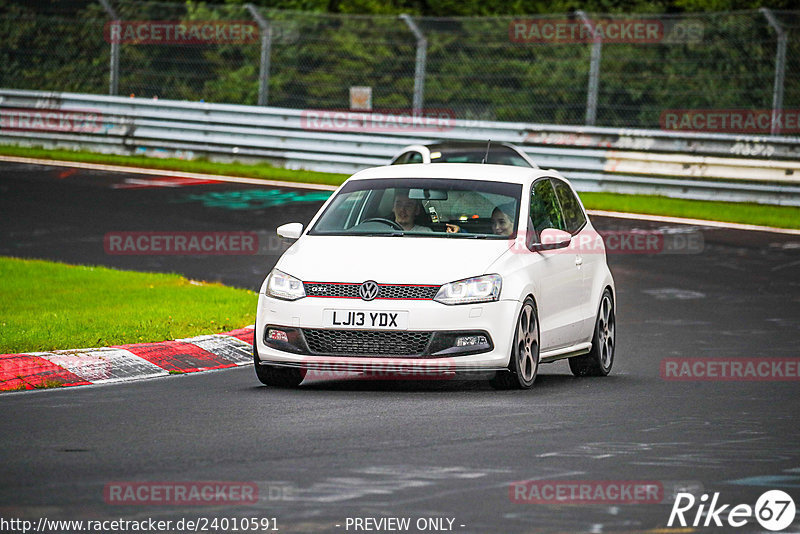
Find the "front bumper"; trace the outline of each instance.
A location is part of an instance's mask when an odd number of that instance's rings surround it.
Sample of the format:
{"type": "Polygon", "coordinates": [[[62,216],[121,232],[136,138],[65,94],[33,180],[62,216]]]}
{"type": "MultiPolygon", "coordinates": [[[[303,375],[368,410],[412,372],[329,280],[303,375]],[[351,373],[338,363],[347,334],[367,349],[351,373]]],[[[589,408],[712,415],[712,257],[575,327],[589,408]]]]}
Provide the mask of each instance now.
{"type": "Polygon", "coordinates": [[[259,298],[255,337],[260,361],[264,364],[311,369],[318,368],[359,371],[381,369],[397,369],[403,372],[419,370],[439,372],[480,372],[505,369],[508,365],[516,319],[521,304],[513,299],[481,304],[448,306],[431,300],[398,300],[366,301],[347,299],[307,297],[291,302],[271,298],[261,293],[259,298]],[[332,345],[309,345],[309,332],[315,335],[342,332],[368,338],[388,332],[408,334],[416,338],[418,334],[432,334],[423,351],[413,350],[399,355],[383,354],[371,354],[368,350],[359,354],[320,352],[320,346],[328,347],[332,345]],[[383,311],[408,311],[408,324],[406,330],[334,330],[322,324],[325,309],[362,310],[366,312],[383,311]],[[485,346],[452,348],[452,339],[466,335],[485,335],[488,342],[485,346]],[[264,340],[267,329],[280,329],[289,334],[288,342],[264,340]]]}

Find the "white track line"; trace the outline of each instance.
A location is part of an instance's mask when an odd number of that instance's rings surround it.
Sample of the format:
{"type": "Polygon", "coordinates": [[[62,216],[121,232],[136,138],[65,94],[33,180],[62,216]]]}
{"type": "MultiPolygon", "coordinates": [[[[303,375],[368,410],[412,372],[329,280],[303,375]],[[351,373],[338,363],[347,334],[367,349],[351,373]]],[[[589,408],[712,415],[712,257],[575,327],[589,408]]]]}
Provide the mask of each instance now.
{"type": "Polygon", "coordinates": [[[180,177],[253,185],[334,191],[338,187],[333,185],[293,182],[250,178],[186,172],[163,169],[153,169],[134,167],[54,160],[8,156],[0,156],[0,161],[19,163],[77,168],[114,172],[162,176],[166,175],[180,177]]]}
{"type": "Polygon", "coordinates": [[[746,224],[695,219],[653,215],[616,212],[597,210],[586,210],[591,215],[618,218],[670,223],[683,224],[741,230],[769,232],[793,235],[800,235],[800,229],[788,229],[746,224]]]}
{"type": "MultiPolygon", "coordinates": [[[[134,167],[31,158],[0,155],[0,161],[30,164],[56,166],[148,175],[166,175],[189,178],[215,180],[223,182],[265,186],[282,187],[334,191],[338,187],[330,185],[257,179],[209,174],[194,173],[161,169],[151,169],[134,167]]],[[[628,219],[723,228],[729,229],[778,233],[792,235],[800,235],[800,230],[727,222],[653,215],[595,210],[587,210],[590,215],[628,219]]]]}

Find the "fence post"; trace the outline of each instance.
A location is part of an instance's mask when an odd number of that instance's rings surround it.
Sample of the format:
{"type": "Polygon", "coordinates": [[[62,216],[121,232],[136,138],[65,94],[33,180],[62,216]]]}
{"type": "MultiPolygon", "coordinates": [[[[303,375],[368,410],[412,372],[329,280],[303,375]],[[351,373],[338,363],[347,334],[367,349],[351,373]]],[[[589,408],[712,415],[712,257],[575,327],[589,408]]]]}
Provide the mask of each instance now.
{"type": "Polygon", "coordinates": [[[771,135],[780,135],[780,115],[782,112],[784,92],[785,67],[786,61],[787,32],[785,30],[774,16],[770,9],[762,7],[760,10],[767,20],[769,24],[778,33],[778,40],[776,56],[775,71],[771,125],[771,135]]]}
{"type": "MultiPolygon", "coordinates": [[[[109,73],[109,95],[114,96],[118,94],[119,74],[119,49],[120,45],[119,40],[115,40],[109,31],[110,42],[111,41],[109,73]]],[[[108,0],[99,0],[111,20],[111,26],[118,25],[119,21],[119,17],[113,7],[108,0]]]]}
{"type": "Polygon", "coordinates": [[[259,26],[261,37],[261,49],[259,79],[258,106],[268,106],[268,89],[270,66],[272,37],[271,26],[268,20],[263,17],[256,7],[251,4],[246,4],[246,8],[259,26]]]}
{"type": "Polygon", "coordinates": [[[588,126],[594,126],[596,121],[597,108],[598,102],[599,80],[600,65],[602,49],[602,38],[599,32],[596,32],[594,26],[586,13],[582,10],[577,10],[576,13],[592,36],[592,44],[588,85],[587,92],[587,100],[585,124],[588,126]]]}
{"type": "Polygon", "coordinates": [[[427,40],[422,32],[408,14],[401,14],[400,18],[404,21],[415,36],[417,40],[415,75],[413,101],[413,114],[421,114],[423,109],[425,76],[427,53],[427,40]]]}

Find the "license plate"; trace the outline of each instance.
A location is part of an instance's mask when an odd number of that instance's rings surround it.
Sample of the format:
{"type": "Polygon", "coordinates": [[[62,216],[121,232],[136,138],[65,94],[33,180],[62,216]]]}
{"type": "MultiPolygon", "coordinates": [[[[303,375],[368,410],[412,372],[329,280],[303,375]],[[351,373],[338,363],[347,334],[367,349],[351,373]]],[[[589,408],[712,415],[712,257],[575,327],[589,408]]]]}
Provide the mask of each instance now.
{"type": "Polygon", "coordinates": [[[323,319],[324,326],[335,328],[364,329],[380,329],[403,330],[408,329],[408,311],[378,311],[356,310],[325,309],[323,319]]]}

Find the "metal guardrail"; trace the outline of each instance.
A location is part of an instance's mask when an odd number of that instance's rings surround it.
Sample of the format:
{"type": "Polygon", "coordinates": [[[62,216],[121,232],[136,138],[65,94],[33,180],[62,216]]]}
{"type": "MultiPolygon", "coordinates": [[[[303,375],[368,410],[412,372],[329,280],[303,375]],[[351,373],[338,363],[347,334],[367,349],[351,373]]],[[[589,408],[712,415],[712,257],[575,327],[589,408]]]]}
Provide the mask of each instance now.
{"type": "Polygon", "coordinates": [[[193,158],[201,156],[223,161],[237,159],[243,161],[265,159],[283,167],[347,173],[370,166],[385,165],[403,146],[441,140],[505,141],[520,145],[542,168],[557,168],[581,190],[655,194],[684,198],[741,201],[800,206],[800,138],[675,132],[458,120],[447,120],[447,126],[435,131],[414,127],[364,131],[329,131],[309,126],[308,111],[278,108],[0,89],[0,143],[33,146],[80,148],[109,153],[193,158]]]}

